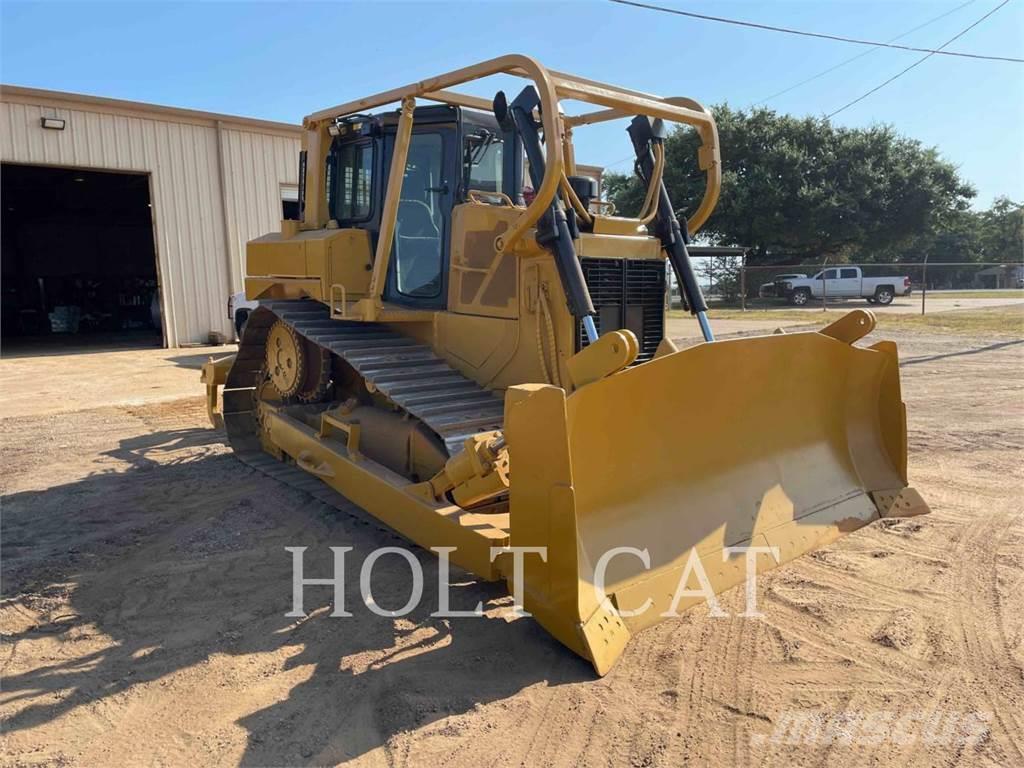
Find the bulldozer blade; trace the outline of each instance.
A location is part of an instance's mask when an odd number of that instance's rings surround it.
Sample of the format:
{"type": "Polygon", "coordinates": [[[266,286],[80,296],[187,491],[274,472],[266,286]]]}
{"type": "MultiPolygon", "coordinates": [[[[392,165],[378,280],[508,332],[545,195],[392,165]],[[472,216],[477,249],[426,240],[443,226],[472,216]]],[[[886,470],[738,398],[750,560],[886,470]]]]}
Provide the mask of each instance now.
{"type": "Polygon", "coordinates": [[[510,387],[506,400],[506,430],[512,470],[510,494],[511,546],[544,548],[546,553],[522,555],[523,607],[561,642],[591,662],[603,676],[619,657],[632,634],[745,581],[749,571],[764,571],[800,556],[884,516],[927,513],[925,502],[906,485],[906,425],[895,345],[885,341],[868,348],[851,345],[864,331],[853,328],[867,314],[821,331],[746,338],[710,343],[670,353],[581,387],[570,395],[551,385],[510,387]],[[762,552],[729,551],[737,547],[763,547],[762,552]],[[603,591],[595,588],[603,568],[603,591]]]}

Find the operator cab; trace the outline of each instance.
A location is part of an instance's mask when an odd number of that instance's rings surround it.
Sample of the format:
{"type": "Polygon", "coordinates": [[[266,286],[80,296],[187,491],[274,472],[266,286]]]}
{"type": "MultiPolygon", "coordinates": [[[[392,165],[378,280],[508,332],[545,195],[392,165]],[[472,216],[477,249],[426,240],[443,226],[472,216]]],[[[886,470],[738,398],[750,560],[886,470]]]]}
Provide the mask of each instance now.
{"type": "MultiPolygon", "coordinates": [[[[418,308],[437,309],[445,307],[452,207],[468,200],[469,190],[492,193],[511,192],[504,174],[503,139],[494,116],[452,105],[416,107],[384,294],[385,301],[418,308]]],[[[332,127],[333,142],[325,164],[329,216],[341,227],[369,230],[375,248],[378,235],[399,118],[398,111],[370,116],[352,116],[332,127]]]]}

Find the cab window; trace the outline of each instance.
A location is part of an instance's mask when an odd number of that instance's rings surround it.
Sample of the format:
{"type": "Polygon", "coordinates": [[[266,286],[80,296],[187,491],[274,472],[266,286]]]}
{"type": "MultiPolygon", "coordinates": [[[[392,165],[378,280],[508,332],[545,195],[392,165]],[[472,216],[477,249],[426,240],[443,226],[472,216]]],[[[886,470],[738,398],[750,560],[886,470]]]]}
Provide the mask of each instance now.
{"type": "Polygon", "coordinates": [[[844,279],[857,278],[857,273],[856,269],[848,268],[841,269],[840,277],[844,279]]]}
{"type": "Polygon", "coordinates": [[[336,178],[331,179],[333,192],[332,207],[333,217],[348,222],[365,220],[370,217],[372,205],[373,144],[369,142],[344,144],[338,151],[337,169],[336,178]]]}
{"type": "Polygon", "coordinates": [[[463,149],[464,175],[466,182],[466,190],[476,190],[490,192],[502,192],[503,145],[500,137],[488,130],[480,128],[470,132],[465,136],[463,149]]]}

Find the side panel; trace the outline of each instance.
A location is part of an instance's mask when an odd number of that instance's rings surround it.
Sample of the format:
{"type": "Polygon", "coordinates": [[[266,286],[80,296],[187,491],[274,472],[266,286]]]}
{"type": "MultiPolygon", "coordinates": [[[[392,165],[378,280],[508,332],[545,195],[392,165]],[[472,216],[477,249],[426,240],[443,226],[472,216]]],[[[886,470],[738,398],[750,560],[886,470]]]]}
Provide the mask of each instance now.
{"type": "Polygon", "coordinates": [[[280,234],[274,233],[249,242],[246,249],[246,276],[271,276],[308,277],[305,258],[306,246],[305,239],[283,239],[280,234]]]}
{"type": "Polygon", "coordinates": [[[344,286],[347,297],[363,297],[367,295],[372,267],[372,253],[370,233],[362,229],[340,229],[337,234],[326,243],[327,277],[325,288],[328,296],[331,284],[344,286]]]}
{"type": "MultiPolygon", "coordinates": [[[[246,297],[250,299],[295,297],[285,287],[300,279],[304,286],[302,294],[326,302],[330,301],[332,284],[343,286],[346,300],[357,299],[366,296],[370,278],[371,253],[369,232],[358,229],[325,229],[299,233],[297,236],[288,238],[278,233],[269,234],[247,243],[246,284],[246,297]],[[280,290],[272,290],[277,283],[282,286],[280,290]],[[314,291],[309,290],[310,283],[316,286],[314,291]]],[[[340,299],[342,293],[339,289],[335,297],[340,299]]]]}
{"type": "Polygon", "coordinates": [[[512,256],[518,288],[514,317],[495,317],[457,312],[439,313],[435,321],[435,350],[464,374],[489,388],[502,389],[525,382],[549,383],[570,388],[565,362],[574,354],[574,323],[569,314],[559,278],[550,254],[533,245],[517,250],[512,256]]]}
{"type": "Polygon", "coordinates": [[[519,317],[519,302],[520,274],[516,263],[518,257],[512,253],[495,254],[494,240],[507,231],[519,213],[518,209],[481,204],[468,203],[454,207],[452,218],[451,274],[449,284],[448,308],[454,312],[491,317],[514,318],[519,317]]]}

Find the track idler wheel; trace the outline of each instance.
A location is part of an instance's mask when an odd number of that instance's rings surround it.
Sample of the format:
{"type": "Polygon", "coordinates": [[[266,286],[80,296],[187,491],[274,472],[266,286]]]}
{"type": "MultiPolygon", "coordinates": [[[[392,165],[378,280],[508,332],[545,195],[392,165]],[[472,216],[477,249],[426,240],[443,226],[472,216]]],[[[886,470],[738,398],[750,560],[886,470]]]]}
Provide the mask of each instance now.
{"type": "Polygon", "coordinates": [[[295,398],[303,402],[317,402],[325,396],[330,386],[330,352],[303,338],[288,323],[278,320],[271,328],[267,335],[265,364],[271,382],[281,397],[286,399],[295,398]]]}

